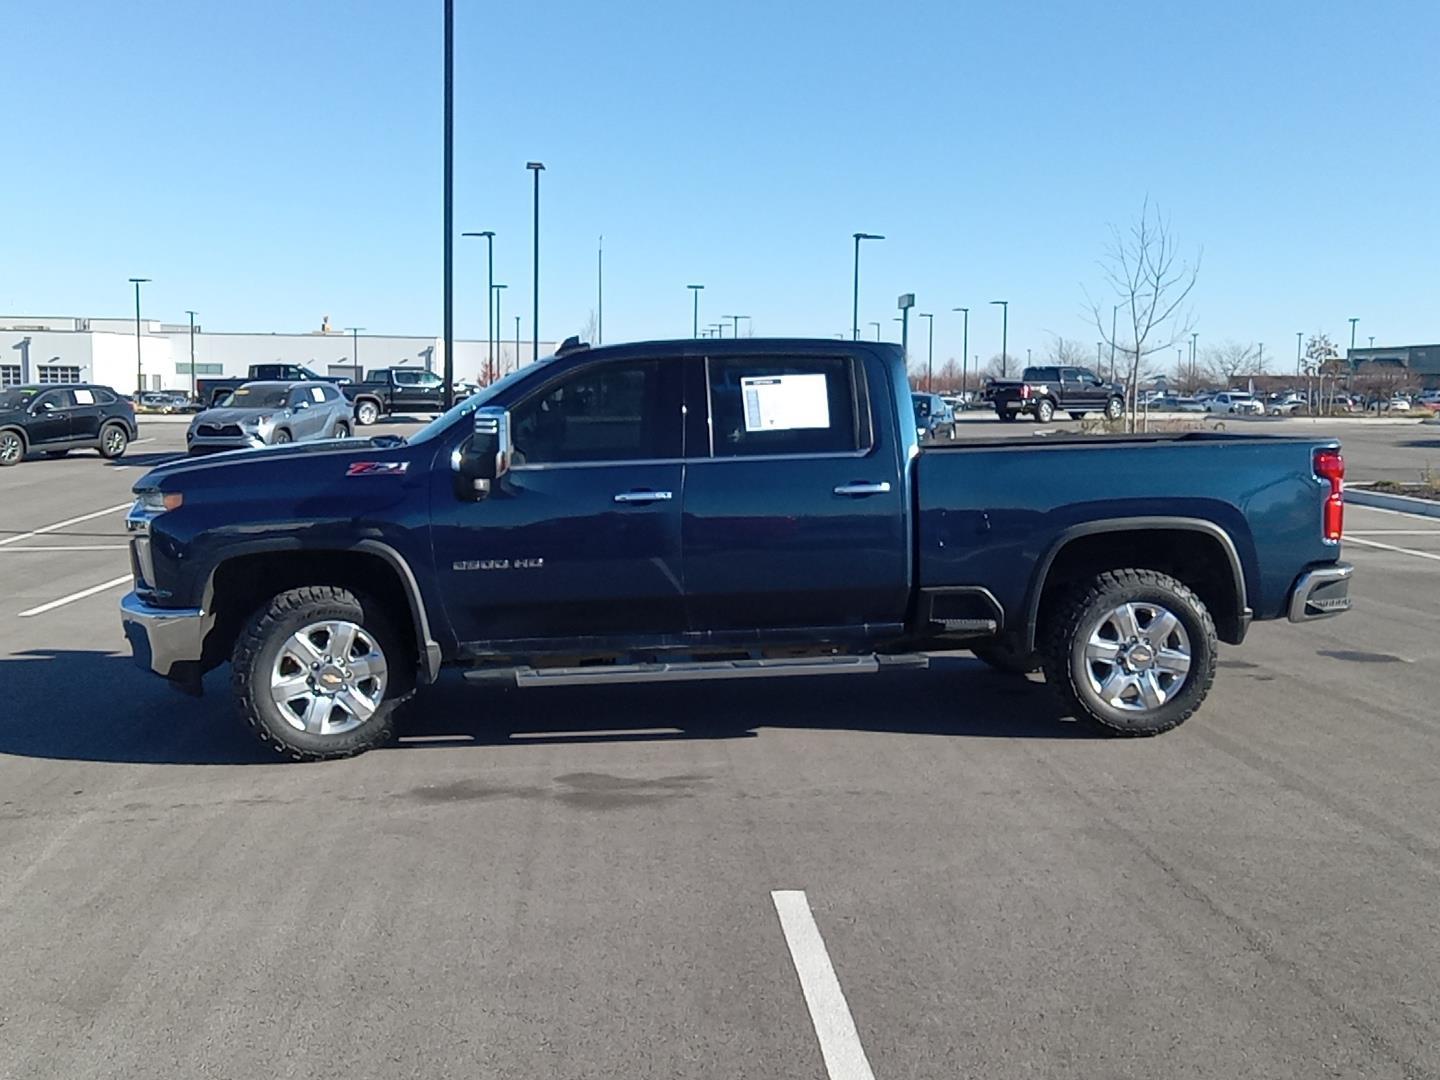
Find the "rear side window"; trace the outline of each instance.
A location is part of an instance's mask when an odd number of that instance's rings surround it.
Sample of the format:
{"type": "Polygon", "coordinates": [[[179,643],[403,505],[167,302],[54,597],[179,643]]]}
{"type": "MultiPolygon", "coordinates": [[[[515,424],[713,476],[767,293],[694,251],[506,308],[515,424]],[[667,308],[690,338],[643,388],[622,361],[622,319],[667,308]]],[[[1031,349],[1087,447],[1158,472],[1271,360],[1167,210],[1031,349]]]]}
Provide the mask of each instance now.
{"type": "Polygon", "coordinates": [[[106,388],[95,387],[93,391],[95,398],[100,405],[111,405],[116,403],[116,398],[113,392],[106,388]]]}
{"type": "Polygon", "coordinates": [[[707,360],[713,453],[716,458],[780,454],[852,452],[870,448],[869,425],[861,406],[863,395],[853,360],[841,357],[712,357],[707,360]]]}
{"type": "Polygon", "coordinates": [[[77,387],[72,392],[74,396],[75,403],[80,406],[86,406],[95,404],[96,399],[94,393],[88,388],[81,388],[77,387]]]}
{"type": "Polygon", "coordinates": [[[1030,370],[1025,377],[1025,381],[1036,382],[1055,382],[1059,381],[1059,376],[1056,368],[1036,368],[1030,370]]]}

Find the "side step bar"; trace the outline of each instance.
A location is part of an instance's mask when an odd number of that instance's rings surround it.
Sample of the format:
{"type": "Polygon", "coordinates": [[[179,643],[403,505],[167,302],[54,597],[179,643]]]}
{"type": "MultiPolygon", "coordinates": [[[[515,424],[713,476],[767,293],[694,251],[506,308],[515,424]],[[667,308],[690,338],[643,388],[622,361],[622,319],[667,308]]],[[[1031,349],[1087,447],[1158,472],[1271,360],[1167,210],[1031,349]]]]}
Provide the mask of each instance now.
{"type": "Polygon", "coordinates": [[[714,661],[689,661],[546,668],[475,669],[464,673],[465,679],[480,682],[513,681],[517,687],[564,686],[615,684],[849,674],[872,674],[885,670],[927,668],[929,657],[917,654],[880,655],[871,654],[858,656],[815,657],[714,661]]]}

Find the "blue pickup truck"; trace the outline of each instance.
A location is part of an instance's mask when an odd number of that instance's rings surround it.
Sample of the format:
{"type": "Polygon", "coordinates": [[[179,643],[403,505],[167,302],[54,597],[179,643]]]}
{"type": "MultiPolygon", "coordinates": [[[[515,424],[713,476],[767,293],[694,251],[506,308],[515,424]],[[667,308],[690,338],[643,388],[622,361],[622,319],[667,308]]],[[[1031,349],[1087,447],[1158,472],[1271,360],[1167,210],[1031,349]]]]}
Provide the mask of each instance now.
{"type": "Polygon", "coordinates": [[[260,737],[287,756],[309,760],[355,754],[392,738],[395,706],[453,666],[469,678],[525,687],[867,672],[924,666],[932,653],[968,650],[1004,671],[1042,670],[1063,711],[1123,735],[1152,735],[1175,727],[1199,708],[1213,681],[1218,641],[1239,644],[1253,619],[1314,620],[1348,609],[1351,567],[1341,561],[1343,461],[1336,441],[1208,433],[953,442],[921,451],[901,350],[883,343],[756,339],[641,343],[592,349],[574,342],[488,387],[410,436],[293,444],[163,465],[139,480],[129,522],[135,589],[121,601],[122,623],[139,664],[196,693],[203,673],[228,661],[239,711],[260,737]]]}

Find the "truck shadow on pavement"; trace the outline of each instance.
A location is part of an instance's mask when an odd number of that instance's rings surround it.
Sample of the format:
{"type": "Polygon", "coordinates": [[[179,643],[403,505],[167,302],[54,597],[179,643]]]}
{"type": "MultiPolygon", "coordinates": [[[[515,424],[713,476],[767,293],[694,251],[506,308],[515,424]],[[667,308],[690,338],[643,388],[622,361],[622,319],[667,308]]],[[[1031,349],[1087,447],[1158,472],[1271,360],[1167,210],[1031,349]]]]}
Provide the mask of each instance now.
{"type": "MultiPolygon", "coordinates": [[[[997,674],[970,658],[940,658],[925,672],[871,675],[797,677],[757,681],[521,690],[471,686],[451,674],[404,706],[397,720],[398,745],[372,752],[382,754],[443,747],[551,745],[571,743],[764,738],[766,729],[809,729],[978,738],[1100,739],[1089,727],[1063,717],[1042,683],[997,674]]],[[[228,668],[207,675],[205,698],[187,698],[135,667],[127,657],[103,652],[46,649],[0,657],[0,678],[9,706],[0,717],[0,756],[139,764],[210,765],[277,764],[280,759],[254,737],[235,714],[228,695],[228,668]]]]}

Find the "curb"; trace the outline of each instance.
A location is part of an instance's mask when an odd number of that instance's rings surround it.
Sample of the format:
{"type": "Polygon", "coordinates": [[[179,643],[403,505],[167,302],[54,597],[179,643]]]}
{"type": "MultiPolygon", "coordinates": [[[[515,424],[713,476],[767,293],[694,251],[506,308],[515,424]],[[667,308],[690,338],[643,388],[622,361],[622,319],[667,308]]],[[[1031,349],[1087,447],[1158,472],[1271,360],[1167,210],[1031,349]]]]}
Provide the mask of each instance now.
{"type": "Polygon", "coordinates": [[[1440,502],[1361,489],[1347,487],[1344,492],[1344,499],[1347,504],[1381,509],[1430,518],[1440,518],[1440,502]]]}

